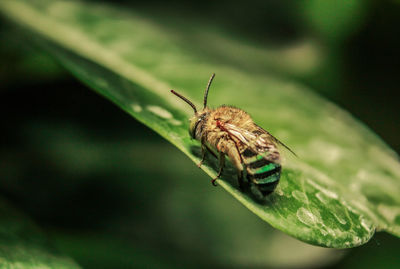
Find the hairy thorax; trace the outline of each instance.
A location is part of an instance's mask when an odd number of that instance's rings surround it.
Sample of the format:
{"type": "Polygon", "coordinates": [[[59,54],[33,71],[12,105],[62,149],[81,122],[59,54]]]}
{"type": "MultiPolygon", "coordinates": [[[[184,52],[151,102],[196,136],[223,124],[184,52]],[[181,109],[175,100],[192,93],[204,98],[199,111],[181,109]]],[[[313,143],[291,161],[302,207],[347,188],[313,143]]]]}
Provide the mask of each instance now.
{"type": "Polygon", "coordinates": [[[245,129],[249,129],[253,128],[254,124],[250,116],[244,111],[234,107],[228,106],[222,106],[210,111],[204,123],[203,133],[201,135],[201,139],[219,151],[226,153],[234,142],[232,139],[223,127],[227,122],[234,125],[245,129]]]}

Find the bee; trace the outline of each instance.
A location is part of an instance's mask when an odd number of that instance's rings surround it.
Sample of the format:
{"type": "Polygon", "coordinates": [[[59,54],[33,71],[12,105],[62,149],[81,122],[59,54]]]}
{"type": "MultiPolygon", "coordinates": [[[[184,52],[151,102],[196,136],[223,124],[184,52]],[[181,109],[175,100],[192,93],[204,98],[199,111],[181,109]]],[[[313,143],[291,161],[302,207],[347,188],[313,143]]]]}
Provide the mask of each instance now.
{"type": "Polygon", "coordinates": [[[202,157],[198,166],[200,168],[205,158],[206,151],[210,152],[219,159],[219,171],[217,175],[211,182],[216,187],[216,180],[220,177],[225,165],[225,156],[227,155],[237,171],[238,175],[238,181],[240,189],[244,190],[245,185],[244,178],[244,170],[246,173],[247,182],[252,185],[254,189],[264,197],[273,192],[279,182],[282,168],[281,165],[281,157],[277,147],[278,144],[282,145],[294,154],[295,153],[268,132],[256,124],[254,122],[248,113],[238,108],[232,106],[222,105],[215,109],[207,108],[207,99],[210,86],[215,76],[213,73],[207,85],[204,96],[204,106],[202,110],[198,111],[195,105],[188,99],[173,90],[171,92],[189,104],[194,109],[194,114],[190,119],[189,133],[192,138],[201,142],[201,153],[202,157]]]}

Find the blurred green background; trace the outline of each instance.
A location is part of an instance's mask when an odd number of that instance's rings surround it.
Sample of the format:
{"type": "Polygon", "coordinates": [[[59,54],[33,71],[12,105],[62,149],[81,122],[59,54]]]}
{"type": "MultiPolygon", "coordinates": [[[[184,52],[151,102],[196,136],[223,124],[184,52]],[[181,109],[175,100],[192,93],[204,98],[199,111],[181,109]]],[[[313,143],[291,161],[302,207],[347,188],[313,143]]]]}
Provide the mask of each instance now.
{"type": "MultiPolygon", "coordinates": [[[[33,219],[48,235],[58,248],[86,268],[201,268],[205,267],[232,268],[400,268],[400,239],[379,232],[368,244],[352,250],[338,251],[309,246],[276,231],[247,210],[220,188],[212,188],[207,176],[174,147],[111,103],[90,90],[68,73],[39,48],[30,46],[23,35],[3,19],[0,22],[0,102],[2,134],[0,153],[0,194],[33,219]]],[[[387,142],[395,151],[400,152],[400,123],[398,110],[400,57],[400,1],[363,1],[359,0],[337,1],[252,1],[241,2],[219,1],[151,1],[111,1],[123,7],[132,8],[145,17],[167,24],[178,32],[185,23],[207,27],[215,25],[235,37],[262,49],[266,47],[276,54],[276,62],[269,63],[277,76],[300,81],[322,95],[341,106],[365,123],[387,142]]],[[[232,58],[232,65],[238,64],[232,58]]]]}

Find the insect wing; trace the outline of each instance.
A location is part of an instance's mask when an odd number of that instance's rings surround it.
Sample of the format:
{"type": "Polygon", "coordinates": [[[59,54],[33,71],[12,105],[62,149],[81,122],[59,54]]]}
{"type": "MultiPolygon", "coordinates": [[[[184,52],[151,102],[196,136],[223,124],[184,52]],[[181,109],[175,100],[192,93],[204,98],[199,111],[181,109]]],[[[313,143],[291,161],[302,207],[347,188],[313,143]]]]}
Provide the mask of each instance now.
{"type": "Polygon", "coordinates": [[[265,135],[269,138],[267,139],[271,140],[287,149],[289,151],[295,156],[297,157],[297,154],[287,146],[271,134],[259,126],[257,124],[258,129],[260,133],[265,133],[265,135]]]}
{"type": "Polygon", "coordinates": [[[241,141],[244,144],[248,146],[250,146],[252,142],[257,140],[257,136],[254,134],[245,129],[238,127],[235,125],[227,123],[228,124],[224,124],[224,129],[231,135],[235,137],[241,141]]]}
{"type": "Polygon", "coordinates": [[[275,140],[271,139],[271,136],[266,131],[255,128],[253,132],[243,128],[241,128],[232,124],[226,124],[225,129],[232,137],[236,138],[239,150],[244,164],[245,164],[247,173],[247,178],[255,188],[253,191],[260,193],[265,196],[272,192],[276,187],[279,181],[281,173],[280,155],[276,146],[275,140]]]}
{"type": "Polygon", "coordinates": [[[254,161],[253,159],[264,159],[271,162],[279,162],[280,159],[278,151],[275,144],[275,140],[271,139],[269,133],[262,129],[261,128],[262,132],[258,131],[255,133],[243,128],[237,126],[232,124],[226,123],[228,124],[224,124],[224,128],[229,134],[235,138],[240,142],[239,146],[239,150],[243,157],[244,163],[248,164],[254,161]]]}

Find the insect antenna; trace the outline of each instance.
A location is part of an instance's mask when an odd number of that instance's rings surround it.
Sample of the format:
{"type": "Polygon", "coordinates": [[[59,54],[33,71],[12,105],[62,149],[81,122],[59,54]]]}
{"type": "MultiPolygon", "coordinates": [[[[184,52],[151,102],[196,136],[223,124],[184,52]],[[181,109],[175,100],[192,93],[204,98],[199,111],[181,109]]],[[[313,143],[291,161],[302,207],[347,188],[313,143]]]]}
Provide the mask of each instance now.
{"type": "Polygon", "coordinates": [[[211,83],[215,76],[215,74],[214,72],[211,76],[207,85],[204,97],[204,107],[205,109],[207,105],[207,101],[208,93],[211,83]]]}
{"type": "Polygon", "coordinates": [[[186,98],[180,94],[176,92],[173,90],[171,90],[171,92],[183,100],[187,103],[193,108],[195,114],[196,112],[197,114],[197,110],[195,105],[190,101],[186,98]]]}

